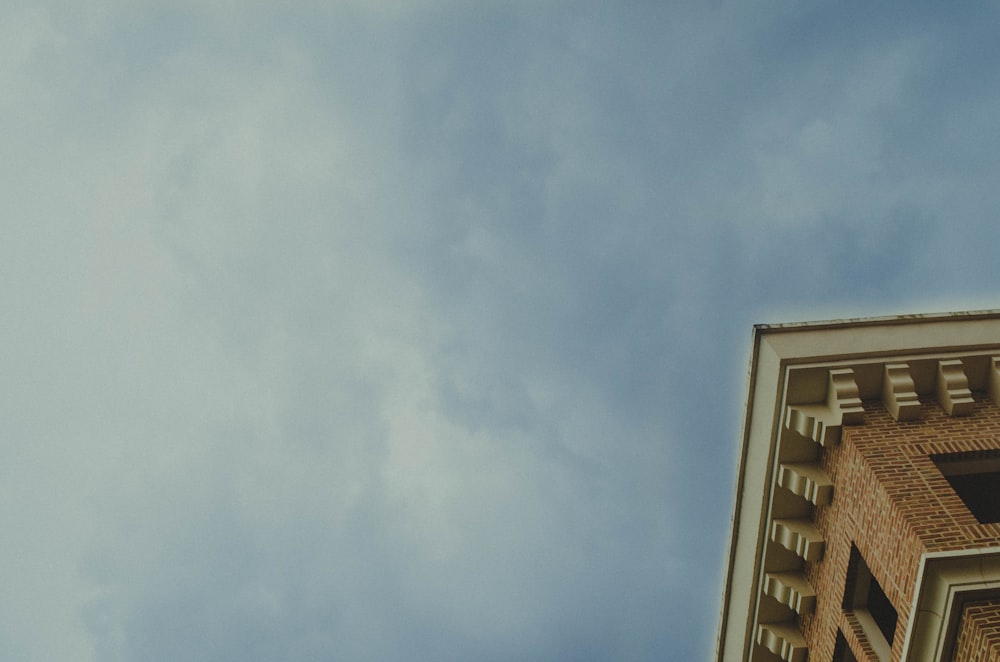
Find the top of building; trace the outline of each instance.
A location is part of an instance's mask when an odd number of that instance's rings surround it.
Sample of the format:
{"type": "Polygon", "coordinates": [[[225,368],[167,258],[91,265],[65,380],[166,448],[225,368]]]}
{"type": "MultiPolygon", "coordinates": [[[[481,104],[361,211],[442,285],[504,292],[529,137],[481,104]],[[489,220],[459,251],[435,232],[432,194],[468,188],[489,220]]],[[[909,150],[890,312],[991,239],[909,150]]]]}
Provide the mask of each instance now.
{"type": "MultiPolygon", "coordinates": [[[[970,415],[976,405],[973,394],[1000,400],[1000,310],[755,326],[734,516],[718,645],[718,660],[804,659],[806,644],[797,630],[803,623],[803,610],[814,590],[807,580],[819,576],[813,567],[822,556],[823,537],[810,519],[832,497],[833,485],[823,469],[830,449],[839,443],[843,426],[864,424],[866,406],[892,424],[919,419],[922,405],[940,407],[948,417],[970,415]]],[[[922,618],[923,611],[948,608],[930,604],[933,583],[945,586],[962,571],[926,553],[921,557],[918,584],[907,597],[915,603],[905,607],[900,627],[907,630],[904,659],[929,659],[953,643],[955,627],[939,614],[922,618]],[[909,641],[924,641],[917,650],[909,641]]],[[[981,549],[977,567],[995,562],[1000,570],[1000,549],[981,549]]],[[[847,571],[846,555],[840,571],[847,571]]]]}

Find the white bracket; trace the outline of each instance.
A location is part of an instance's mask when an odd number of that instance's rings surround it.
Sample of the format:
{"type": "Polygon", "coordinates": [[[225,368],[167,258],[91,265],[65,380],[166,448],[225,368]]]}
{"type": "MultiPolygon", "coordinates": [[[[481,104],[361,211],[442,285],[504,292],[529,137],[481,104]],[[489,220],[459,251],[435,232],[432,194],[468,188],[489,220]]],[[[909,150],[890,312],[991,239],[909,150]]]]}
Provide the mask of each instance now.
{"type": "Polygon", "coordinates": [[[914,383],[908,365],[903,363],[885,365],[882,392],[882,399],[886,408],[896,421],[902,422],[913,420],[919,417],[920,407],[920,402],[915,391],[914,383]]]}
{"type": "Polygon", "coordinates": [[[793,623],[769,623],[759,625],[757,633],[757,643],[762,646],[785,662],[806,662],[808,651],[804,638],[793,623]]]}
{"type": "Polygon", "coordinates": [[[965,416],[972,413],[975,403],[968,385],[968,381],[961,359],[939,361],[936,389],[938,401],[941,407],[951,416],[965,416]]]}
{"type": "Polygon", "coordinates": [[[771,539],[799,556],[806,561],[817,561],[822,557],[825,541],[822,535],[809,519],[777,519],[772,521],[771,539]]]}
{"type": "Polygon", "coordinates": [[[819,506],[828,504],[832,500],[833,490],[833,484],[830,478],[818,463],[798,463],[794,464],[780,464],[778,478],[778,484],[815,505],[819,506]]]}
{"type": "Polygon", "coordinates": [[[815,606],[816,594],[812,586],[801,572],[786,572],[782,573],[765,573],[764,592],[774,598],[780,603],[788,606],[801,615],[812,612],[815,606]]]}
{"type": "Polygon", "coordinates": [[[829,370],[827,394],[825,403],[789,406],[786,411],[785,426],[814,441],[822,446],[832,445],[840,442],[841,426],[863,423],[864,411],[852,368],[829,370]]]}
{"type": "Polygon", "coordinates": [[[990,363],[988,392],[990,397],[994,403],[1000,406],[1000,356],[991,357],[990,363]]]}

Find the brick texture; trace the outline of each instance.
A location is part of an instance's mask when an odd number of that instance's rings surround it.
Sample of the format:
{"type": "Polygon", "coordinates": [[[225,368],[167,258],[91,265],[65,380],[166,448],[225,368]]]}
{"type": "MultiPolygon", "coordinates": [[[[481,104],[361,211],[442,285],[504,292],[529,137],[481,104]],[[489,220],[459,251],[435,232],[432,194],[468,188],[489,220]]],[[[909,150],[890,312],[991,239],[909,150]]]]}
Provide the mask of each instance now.
{"type": "Polygon", "coordinates": [[[962,621],[957,638],[954,661],[959,662],[1000,662],[1000,599],[967,604],[963,610],[962,621]]]}
{"type": "MultiPolygon", "coordinates": [[[[931,459],[931,455],[1000,450],[1000,409],[986,397],[977,397],[973,413],[966,417],[950,417],[931,398],[923,397],[919,420],[897,423],[879,402],[865,402],[865,424],[844,428],[841,443],[823,451],[822,464],[835,484],[832,503],[814,508],[815,523],[827,542],[823,559],[806,564],[806,575],[818,594],[814,613],[802,617],[800,624],[810,650],[810,661],[832,660],[838,629],[858,660],[875,660],[874,650],[854,615],[842,607],[852,541],[899,614],[891,655],[894,661],[900,659],[915,589],[920,558],[924,552],[969,549],[1000,545],[1000,524],[979,524],[931,459]]],[[[973,657],[969,660],[999,660],[994,657],[973,657]]]]}

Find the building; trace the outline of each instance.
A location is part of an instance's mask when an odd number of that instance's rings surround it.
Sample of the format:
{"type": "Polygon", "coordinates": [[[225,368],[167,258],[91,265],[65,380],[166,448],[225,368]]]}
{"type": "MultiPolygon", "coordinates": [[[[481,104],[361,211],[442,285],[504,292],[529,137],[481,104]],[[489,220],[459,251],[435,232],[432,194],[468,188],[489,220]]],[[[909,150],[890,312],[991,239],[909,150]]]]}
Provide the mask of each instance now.
{"type": "Polygon", "coordinates": [[[827,662],[834,660],[1000,661],[1000,311],[759,327],[755,330],[734,517],[716,659],[721,662],[827,662]]]}

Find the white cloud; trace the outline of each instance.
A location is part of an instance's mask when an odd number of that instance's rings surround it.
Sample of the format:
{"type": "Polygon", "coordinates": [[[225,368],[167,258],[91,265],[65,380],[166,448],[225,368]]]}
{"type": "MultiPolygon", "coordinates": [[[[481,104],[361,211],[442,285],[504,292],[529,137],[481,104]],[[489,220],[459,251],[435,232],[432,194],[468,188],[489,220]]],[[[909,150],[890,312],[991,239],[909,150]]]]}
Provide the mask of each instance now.
{"type": "MultiPolygon", "coordinates": [[[[724,21],[711,12],[629,14],[617,8],[461,3],[299,5],[281,12],[269,4],[112,3],[8,7],[0,23],[2,189],[7,206],[0,250],[2,417],[7,425],[0,500],[3,657],[14,659],[321,659],[335,649],[342,659],[616,659],[697,656],[710,648],[713,596],[704,597],[725,533],[728,489],[707,489],[732,451],[746,328],[753,310],[787,310],[790,301],[830,299],[874,282],[900,288],[901,302],[933,258],[902,230],[910,210],[921,225],[947,210],[986,217],[990,196],[925,164],[885,126],[903,107],[920,106],[911,89],[937,40],[909,37],[844,55],[835,44],[802,56],[790,40],[761,47],[779,13],[724,21]],[[681,613],[672,607],[679,592],[696,608],[681,613]]],[[[992,102],[988,97],[941,122],[964,158],[992,102]]]]}

